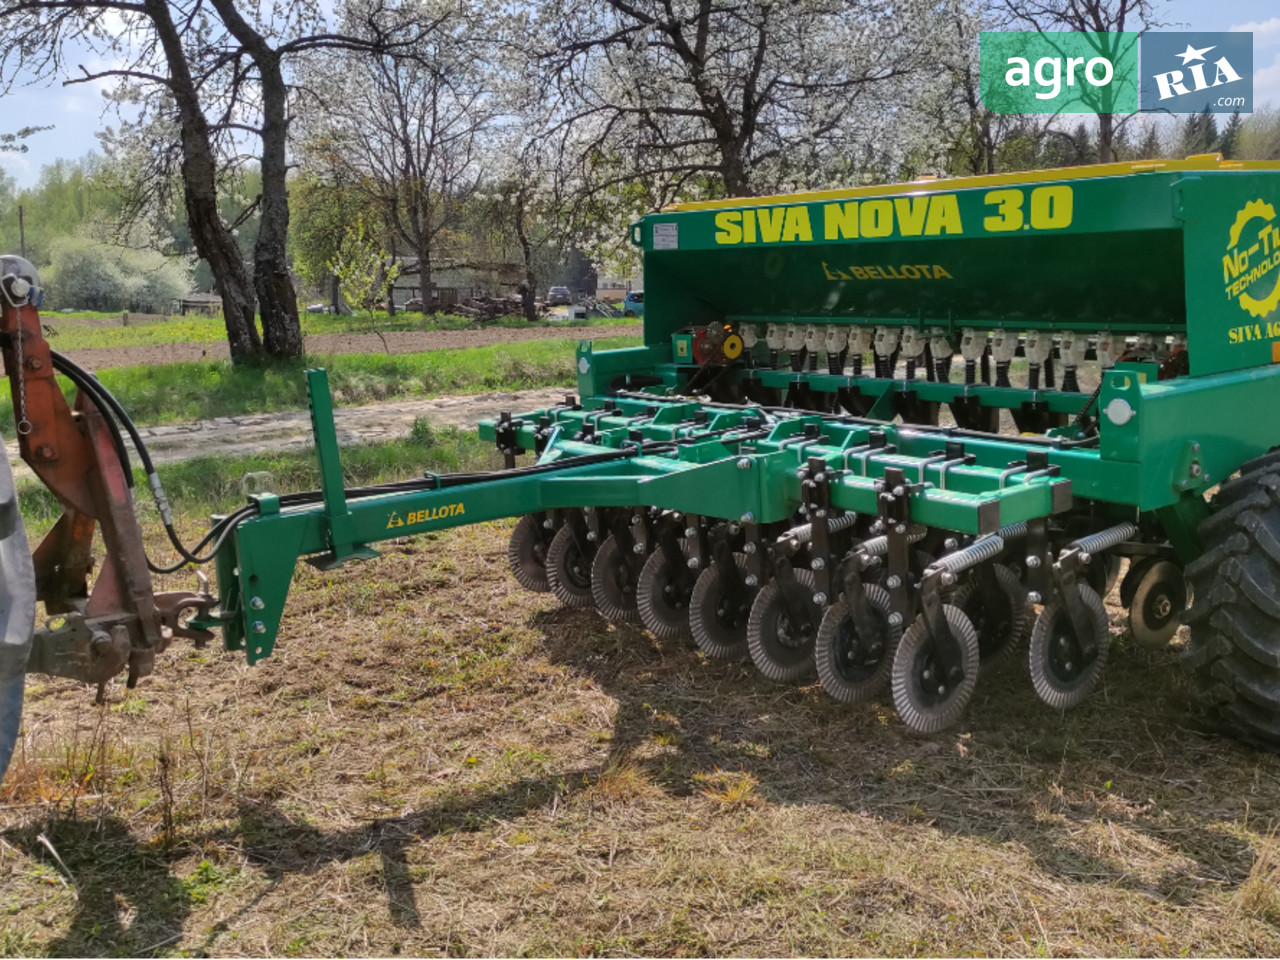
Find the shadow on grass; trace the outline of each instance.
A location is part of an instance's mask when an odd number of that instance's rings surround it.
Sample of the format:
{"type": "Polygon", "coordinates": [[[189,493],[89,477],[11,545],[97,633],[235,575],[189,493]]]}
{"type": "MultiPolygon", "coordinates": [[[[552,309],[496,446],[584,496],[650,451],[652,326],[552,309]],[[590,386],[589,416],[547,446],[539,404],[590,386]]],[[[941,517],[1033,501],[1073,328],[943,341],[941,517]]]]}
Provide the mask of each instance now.
{"type": "Polygon", "coordinates": [[[42,835],[59,854],[75,889],[76,910],[64,933],[45,947],[49,956],[144,956],[165,953],[183,936],[183,927],[192,905],[191,888],[173,874],[170,862],[162,850],[141,844],[124,823],[110,815],[81,820],[61,817],[3,833],[4,839],[30,857],[48,862],[51,854],[40,839],[42,835]]]}
{"type": "Polygon", "coordinates": [[[181,938],[192,907],[191,881],[177,878],[173,867],[204,842],[232,844],[268,881],[256,896],[184,948],[208,951],[284,879],[378,853],[389,916],[403,930],[423,928],[411,856],[415,847],[434,836],[481,830],[552,806],[629,763],[671,796],[697,793],[714,771],[740,772],[753,778],[759,795],[773,803],[800,806],[829,805],[870,818],[1023,851],[1039,870],[1067,882],[1129,889],[1172,904],[1191,902],[1204,887],[1238,886],[1249,874],[1254,850],[1230,826],[1248,806],[1254,825],[1280,819],[1280,767],[1274,758],[1191,729],[1172,657],[1117,646],[1107,687],[1082,708],[1063,717],[1039,705],[1016,659],[986,672],[962,732],[927,738],[907,734],[886,704],[851,707],[833,703],[816,687],[773,686],[748,664],[709,662],[687,643],[657,640],[636,628],[607,626],[595,612],[558,609],[531,616],[547,658],[591,679],[618,704],[607,755],[597,764],[556,771],[341,831],[320,829],[271,802],[241,802],[225,825],[192,837],[173,855],[143,844],[112,816],[80,821],[53,819],[4,834],[6,840],[33,857],[49,860],[38,838],[43,831],[61,853],[80,890],[76,913],[67,931],[47,949],[54,955],[144,954],[164,951],[181,938]]]}
{"type": "Polygon", "coordinates": [[[1035,696],[1019,655],[986,670],[961,729],[929,738],[912,734],[895,718],[888,692],[880,704],[842,705],[827,698],[819,688],[772,685],[749,664],[707,661],[688,643],[659,641],[635,627],[608,627],[594,612],[561,610],[536,614],[533,621],[544,633],[548,657],[587,673],[618,703],[609,763],[630,759],[642,765],[654,783],[677,795],[699,789],[699,777],[716,770],[743,771],[758,780],[758,792],[769,801],[793,805],[829,804],[873,818],[1021,848],[1047,873],[1067,882],[1127,887],[1173,903],[1189,900],[1197,888],[1243,883],[1255,861],[1252,845],[1230,831],[1232,820],[1248,821],[1260,830],[1280,822],[1280,758],[1198,731],[1173,651],[1154,653],[1119,643],[1114,650],[1106,687],[1085,705],[1066,715],[1046,708],[1035,696]],[[678,748],[647,759],[641,747],[659,735],[678,748]],[[1110,823],[1142,836],[1137,844],[1120,837],[1110,823]],[[1134,872],[1134,858],[1150,868],[1134,872]]]}

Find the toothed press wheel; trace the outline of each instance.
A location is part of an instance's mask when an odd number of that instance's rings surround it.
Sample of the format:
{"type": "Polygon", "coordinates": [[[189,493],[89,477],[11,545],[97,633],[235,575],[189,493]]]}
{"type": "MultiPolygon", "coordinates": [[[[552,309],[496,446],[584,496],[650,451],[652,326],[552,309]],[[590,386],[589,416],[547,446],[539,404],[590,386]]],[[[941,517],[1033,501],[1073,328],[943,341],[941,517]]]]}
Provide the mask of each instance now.
{"type": "Polygon", "coordinates": [[[550,590],[546,567],[546,557],[551,535],[533,515],[526,515],[520,519],[513,531],[508,546],[507,554],[510,568],[517,582],[527,590],[546,593],[550,590]]]}
{"type": "Polygon", "coordinates": [[[837,701],[851,703],[873,700],[887,690],[895,652],[902,630],[889,624],[891,609],[889,593],[877,585],[863,585],[876,627],[871,636],[860,636],[848,605],[843,600],[827,608],[819,627],[815,644],[814,659],[823,690],[837,701]]]}
{"type": "Polygon", "coordinates": [[[591,587],[591,568],[595,553],[594,546],[584,540],[580,543],[571,525],[565,524],[553,537],[547,552],[546,567],[549,586],[554,596],[567,607],[580,608],[591,606],[593,602],[591,587]]]}
{"type": "Polygon", "coordinates": [[[746,556],[737,552],[733,556],[739,581],[737,590],[731,589],[728,579],[718,563],[712,563],[700,574],[694,586],[689,603],[689,624],[694,641],[707,656],[717,659],[738,659],[748,655],[747,626],[751,610],[759,589],[740,582],[749,574],[746,556]]]}
{"type": "Polygon", "coordinates": [[[1028,662],[1032,682],[1037,694],[1044,703],[1057,709],[1072,707],[1086,699],[1100,681],[1106,662],[1110,644],[1109,626],[1103,602],[1092,588],[1082,583],[1077,583],[1079,596],[1086,609],[1092,634],[1089,638],[1078,636],[1062,598],[1057,596],[1043,608],[1033,627],[1028,654],[1028,662]],[[1085,655],[1085,640],[1091,640],[1095,648],[1091,655],[1085,655]]]}
{"type": "Polygon", "coordinates": [[[961,609],[946,603],[942,609],[951,635],[936,642],[957,644],[958,657],[964,676],[958,679],[948,676],[932,644],[922,615],[905,631],[895,654],[891,675],[894,706],[903,722],[912,730],[923,733],[934,733],[950,727],[960,719],[971,698],[976,685],[980,656],[978,633],[961,609]]]}
{"type": "Polygon", "coordinates": [[[692,637],[689,613],[691,596],[695,581],[693,574],[688,568],[674,569],[665,550],[657,549],[648,559],[641,571],[636,586],[637,603],[640,620],[655,636],[665,639],[688,639],[692,637]]]}
{"type": "Polygon", "coordinates": [[[997,588],[993,593],[983,592],[976,581],[970,580],[960,587],[952,597],[951,603],[963,611],[978,633],[981,662],[986,664],[1000,659],[1018,646],[1024,634],[1027,617],[1026,592],[1016,574],[1005,565],[997,564],[992,567],[997,588]]]}
{"type": "Polygon", "coordinates": [[[1184,570],[1192,588],[1192,605],[1183,618],[1190,627],[1190,640],[1182,662],[1191,674],[1191,693],[1220,729],[1246,740],[1280,750],[1280,461],[1272,454],[1242,468],[1241,476],[1224,483],[1212,502],[1213,512],[1199,525],[1198,535],[1206,551],[1184,570]]]}
{"type": "Polygon", "coordinates": [[[769,679],[782,683],[793,682],[812,676],[814,671],[813,652],[818,627],[822,617],[822,610],[813,600],[815,584],[811,571],[800,569],[794,571],[794,581],[784,587],[777,579],[762,587],[752,606],[747,628],[748,649],[757,668],[769,679]],[[788,613],[788,605],[799,609],[804,615],[793,620],[788,613]],[[790,603],[784,603],[784,591],[790,603]]]}
{"type": "Polygon", "coordinates": [[[636,602],[636,575],[634,567],[639,565],[622,550],[614,536],[610,533],[600,545],[596,552],[591,568],[590,593],[599,612],[611,622],[640,623],[640,617],[636,602]]]}
{"type": "Polygon", "coordinates": [[[1176,632],[1187,603],[1187,586],[1182,570],[1174,563],[1162,560],[1147,567],[1138,582],[1129,607],[1129,622],[1131,634],[1138,643],[1147,647],[1158,648],[1167,645],[1176,632]]]}

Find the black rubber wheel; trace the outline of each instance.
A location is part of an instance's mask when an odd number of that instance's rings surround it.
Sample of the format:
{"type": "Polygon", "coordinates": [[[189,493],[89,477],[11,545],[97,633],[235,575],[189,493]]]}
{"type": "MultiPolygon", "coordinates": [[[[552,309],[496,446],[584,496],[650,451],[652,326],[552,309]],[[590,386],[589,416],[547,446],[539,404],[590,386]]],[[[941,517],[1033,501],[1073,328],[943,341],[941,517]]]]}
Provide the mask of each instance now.
{"type": "Polygon", "coordinates": [[[936,658],[928,651],[928,633],[922,616],[918,617],[904,633],[895,654],[892,670],[893,701],[900,718],[912,730],[923,733],[936,733],[958,722],[973,695],[979,669],[980,649],[976,630],[962,611],[951,604],[944,604],[943,611],[954,641],[959,644],[964,677],[957,683],[946,682],[936,658]]]}
{"type": "Polygon", "coordinates": [[[580,545],[571,525],[566,523],[554,536],[547,551],[546,566],[549,587],[554,596],[566,606],[580,609],[594,604],[591,586],[591,569],[595,554],[594,545],[584,541],[580,545]]]}
{"type": "Polygon", "coordinates": [[[534,515],[526,515],[516,524],[509,541],[507,555],[512,573],[521,586],[531,591],[544,593],[550,590],[546,568],[546,555],[552,535],[550,531],[546,530],[534,515]]]}
{"type": "Polygon", "coordinates": [[[591,568],[591,594],[598,611],[609,621],[621,623],[640,623],[640,617],[636,600],[636,568],[639,564],[621,550],[614,536],[610,533],[598,547],[591,568]]]}
{"type": "Polygon", "coordinates": [[[1130,631],[1135,641],[1144,646],[1154,648],[1165,647],[1173,637],[1181,622],[1181,614],[1185,611],[1188,598],[1187,586],[1182,570],[1175,564],[1165,559],[1147,567],[1134,593],[1129,610],[1130,631]]]}
{"type": "Polygon", "coordinates": [[[1199,525],[1198,533],[1206,552],[1185,567],[1194,600],[1183,620],[1190,625],[1190,640],[1182,662],[1191,674],[1191,692],[1217,728],[1245,740],[1280,750],[1280,465],[1274,457],[1263,457],[1259,467],[1242,469],[1242,475],[1223,484],[1213,501],[1214,512],[1199,525]]]}
{"type": "Polygon", "coordinates": [[[971,578],[956,591],[949,602],[963,611],[978,632],[981,661],[985,664],[994,662],[1018,647],[1024,637],[1027,618],[1026,592],[1016,574],[1009,568],[1001,564],[994,564],[993,570],[998,590],[992,595],[985,595],[971,578]]]}
{"type": "MultiPolygon", "coordinates": [[[[747,624],[758,589],[742,584],[737,597],[729,591],[723,572],[718,564],[712,562],[698,577],[690,597],[689,608],[689,625],[694,641],[707,656],[717,659],[740,659],[749,655],[747,639],[747,624]]],[[[745,555],[735,552],[734,559],[740,579],[748,575],[748,565],[745,555]]]]}
{"type": "Polygon", "coordinates": [[[790,683],[813,677],[815,670],[813,654],[818,628],[824,612],[813,600],[815,584],[811,571],[797,568],[794,572],[794,582],[786,586],[791,603],[800,605],[808,613],[802,622],[792,623],[783,602],[784,587],[775,579],[760,589],[753,603],[747,627],[748,649],[757,668],[768,678],[778,683],[790,683]]]}
{"type": "Polygon", "coordinates": [[[848,703],[863,702],[877,698],[887,690],[895,652],[901,636],[901,628],[890,625],[891,604],[888,592],[879,586],[864,584],[864,591],[877,625],[874,637],[860,637],[847,604],[842,600],[827,608],[820,625],[815,643],[814,659],[823,690],[837,701],[848,703]]]}
{"type": "Polygon", "coordinates": [[[1052,708],[1063,709],[1077,705],[1089,696],[1101,680],[1110,645],[1110,634],[1106,612],[1102,601],[1093,588],[1083,583],[1077,583],[1079,596],[1086,608],[1092,624],[1097,653],[1089,660],[1081,654],[1081,644],[1061,597],[1056,597],[1043,608],[1033,627],[1028,654],[1028,664],[1033,686],[1040,699],[1052,708]]]}
{"type": "Polygon", "coordinates": [[[659,548],[649,557],[641,571],[636,586],[637,603],[640,620],[655,636],[664,639],[692,639],[689,611],[695,579],[693,573],[686,568],[682,570],[672,570],[666,552],[659,548]]]}

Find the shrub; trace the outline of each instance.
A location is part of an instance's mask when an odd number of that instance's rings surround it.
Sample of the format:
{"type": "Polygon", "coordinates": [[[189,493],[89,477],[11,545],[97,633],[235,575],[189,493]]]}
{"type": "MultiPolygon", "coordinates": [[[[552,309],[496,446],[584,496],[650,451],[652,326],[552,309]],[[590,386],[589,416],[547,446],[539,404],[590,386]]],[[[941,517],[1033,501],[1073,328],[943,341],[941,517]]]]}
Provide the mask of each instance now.
{"type": "Polygon", "coordinates": [[[43,278],[52,306],[107,311],[123,310],[150,313],[167,313],[171,301],[186,294],[191,289],[192,265],[185,259],[169,257],[154,251],[116,247],[81,236],[62,237],[54,243],[51,252],[52,265],[43,278]]]}

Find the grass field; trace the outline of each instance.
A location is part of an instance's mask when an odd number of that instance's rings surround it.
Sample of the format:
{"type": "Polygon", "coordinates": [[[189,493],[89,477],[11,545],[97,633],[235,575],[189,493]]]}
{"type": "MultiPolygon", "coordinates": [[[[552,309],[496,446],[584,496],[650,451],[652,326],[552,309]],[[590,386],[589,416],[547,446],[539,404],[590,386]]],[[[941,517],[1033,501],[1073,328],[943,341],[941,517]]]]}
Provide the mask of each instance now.
{"type": "MultiPolygon", "coordinates": [[[[1065,717],[1038,704],[1016,659],[986,673],[962,728],[933,738],[907,734],[886,705],[837,706],[816,687],[775,687],[744,664],[708,661],[685,643],[666,642],[519,590],[504,567],[508,524],[495,523],[383,545],[383,558],[328,574],[300,564],[275,658],[250,669],[235,655],[178,643],[135,691],[114,687],[102,709],[76,683],[31,680],[25,740],[0,793],[0,948],[5,955],[991,955],[1275,955],[1280,949],[1279,761],[1195,729],[1172,651],[1154,652],[1119,642],[1103,690],[1065,717]]],[[[163,577],[161,588],[187,587],[189,576],[163,577]]]]}
{"type": "MultiPolygon", "coordinates": [[[[339,354],[259,367],[243,367],[220,361],[112,368],[99,372],[101,382],[114,394],[137,424],[148,425],[307,407],[303,370],[316,365],[327,369],[335,402],[355,405],[399,398],[478,392],[497,389],[512,390],[577,383],[573,365],[576,340],[542,339],[500,345],[387,356],[379,354],[339,354]]],[[[12,399],[6,394],[0,397],[0,434],[13,438],[12,399]]],[[[634,336],[596,340],[596,349],[611,349],[640,343],[634,336]]],[[[61,381],[69,398],[74,393],[69,381],[61,381]]]]}
{"type": "MultiPolygon", "coordinates": [[[[243,457],[207,456],[165,464],[158,468],[164,487],[176,513],[198,527],[212,514],[229,511],[245,502],[240,485],[245,473],[271,473],[275,492],[286,493],[319,489],[319,474],[314,451],[309,448],[243,457]]],[[[450,473],[498,469],[502,462],[492,443],[482,441],[475,431],[434,425],[420,417],[407,437],[390,443],[346,446],[341,451],[346,486],[361,486],[421,475],[425,472],[450,473]]],[[[36,479],[18,480],[19,504],[30,535],[42,535],[59,516],[62,507],[52,493],[36,479]]],[[[135,481],[139,511],[144,524],[157,521],[144,472],[135,466],[135,481]]]]}
{"type": "MultiPolygon", "coordinates": [[[[814,686],[770,685],[749,664],[710,661],[686,642],[666,641],[519,589],[505,567],[509,521],[382,543],[382,558],[325,573],[299,563],[275,656],[250,669],[239,655],[178,640],[135,690],[116,683],[98,708],[90,689],[65,680],[31,678],[20,751],[0,788],[0,956],[625,955],[829,955],[1156,956],[1280,954],[1280,760],[1199,729],[1177,666],[1178,646],[1151,652],[1127,639],[1120,610],[1109,607],[1116,638],[1102,689],[1065,716],[1038,703],[1017,655],[984,670],[967,717],[957,730],[929,738],[906,732],[887,703],[841,707],[814,686]]],[[[227,364],[189,366],[104,372],[103,379],[141,422],[302,406],[297,369],[244,378],[227,364]]],[[[507,347],[412,357],[333,357],[330,374],[346,401],[464,390],[492,375],[504,386],[531,354],[507,347]]],[[[161,468],[186,541],[198,539],[209,511],[236,504],[243,472],[270,470],[281,493],[317,485],[311,453],[297,453],[189,461],[161,468]]],[[[496,466],[495,452],[469,432],[419,426],[403,441],[342,451],[349,483],[496,466]]],[[[57,505],[32,482],[23,483],[22,507],[34,540],[51,524],[57,505]]],[[[173,558],[139,489],[149,552],[159,561],[173,558]]],[[[193,575],[157,577],[157,590],[192,588],[193,575]]],[[[542,341],[559,367],[571,344],[542,341]]]]}
{"type": "MultiPolygon", "coordinates": [[[[61,351],[90,348],[164,345],[174,343],[197,343],[218,342],[226,340],[226,328],[221,316],[208,317],[136,318],[126,325],[120,323],[122,314],[82,313],[67,315],[54,313],[44,317],[44,321],[57,329],[50,343],[61,351]]],[[[499,327],[520,329],[561,327],[565,321],[541,320],[531,324],[521,317],[504,317],[481,324],[469,318],[442,314],[431,315],[399,313],[392,317],[383,314],[350,316],[319,314],[302,314],[301,323],[304,336],[327,334],[356,334],[401,331],[463,330],[499,327]]],[[[629,318],[593,318],[573,321],[577,326],[601,326],[634,324],[639,321],[629,318]]]]}

